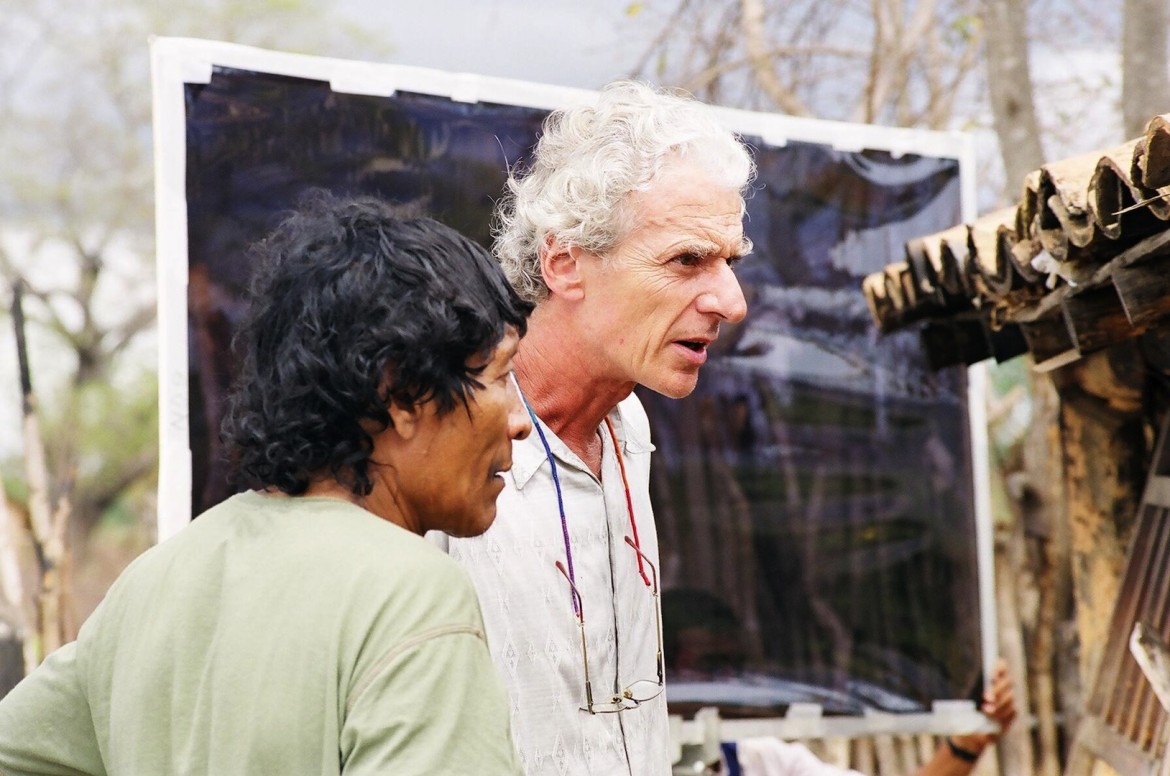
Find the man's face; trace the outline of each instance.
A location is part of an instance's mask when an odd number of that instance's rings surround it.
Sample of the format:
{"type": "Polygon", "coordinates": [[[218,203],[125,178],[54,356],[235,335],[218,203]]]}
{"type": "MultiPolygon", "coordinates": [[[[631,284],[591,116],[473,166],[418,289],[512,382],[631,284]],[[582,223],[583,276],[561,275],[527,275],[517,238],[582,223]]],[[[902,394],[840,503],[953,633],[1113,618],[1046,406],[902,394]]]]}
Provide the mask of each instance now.
{"type": "Polygon", "coordinates": [[[508,332],[489,358],[473,358],[471,366],[485,365],[477,380],[483,385],[469,394],[466,410],[460,403],[446,415],[437,415],[432,401],[419,408],[421,415],[412,463],[402,479],[402,492],[424,530],[440,530],[454,536],[465,537],[480,535],[489,528],[496,516],[496,500],[505,485],[501,472],[511,469],[511,440],[525,438],[531,430],[531,423],[511,375],[513,358],[519,341],[516,331],[509,326],[508,332]]]}
{"type": "Polygon", "coordinates": [[[745,251],[739,191],[714,186],[702,168],[681,159],[661,171],[651,189],[631,195],[626,204],[633,226],[629,234],[603,257],[585,255],[587,321],[612,378],[638,383],[667,396],[679,399],[693,391],[710,343],[716,339],[721,321],[740,322],[746,313],[746,301],[732,267],[745,251]]]}

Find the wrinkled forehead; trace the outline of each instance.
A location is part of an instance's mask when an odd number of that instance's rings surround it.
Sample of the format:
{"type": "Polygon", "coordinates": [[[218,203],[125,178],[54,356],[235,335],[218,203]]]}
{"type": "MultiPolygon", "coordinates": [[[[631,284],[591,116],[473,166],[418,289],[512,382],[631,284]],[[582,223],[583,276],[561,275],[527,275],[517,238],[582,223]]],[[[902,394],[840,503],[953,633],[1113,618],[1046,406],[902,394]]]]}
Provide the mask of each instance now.
{"type": "Polygon", "coordinates": [[[684,160],[662,169],[647,189],[629,193],[620,205],[620,236],[617,242],[649,230],[667,230],[681,238],[692,237],[700,249],[704,243],[710,243],[702,252],[725,252],[740,254],[750,251],[750,243],[744,235],[743,222],[746,204],[739,190],[723,183],[709,173],[705,167],[684,160]]]}

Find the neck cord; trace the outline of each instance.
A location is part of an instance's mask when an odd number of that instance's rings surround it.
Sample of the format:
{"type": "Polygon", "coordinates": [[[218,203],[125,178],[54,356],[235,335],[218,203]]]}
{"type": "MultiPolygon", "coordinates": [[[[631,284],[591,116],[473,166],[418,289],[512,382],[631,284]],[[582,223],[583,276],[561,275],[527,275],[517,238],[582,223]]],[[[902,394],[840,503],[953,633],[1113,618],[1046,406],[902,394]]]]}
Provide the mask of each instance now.
{"type": "Polygon", "coordinates": [[[605,421],[611,438],[621,474],[631,528],[634,547],[636,551],[639,573],[647,587],[651,586],[651,580],[647,577],[644,567],[632,501],[631,493],[624,464],[624,457],[621,452],[612,422],[607,414],[605,421]]]}
{"type": "MultiPolygon", "coordinates": [[[[574,589],[571,591],[574,613],[580,616],[580,603],[576,589],[576,583],[569,534],[564,506],[563,496],[556,464],[546,436],[538,419],[524,395],[519,392],[544,449],[550,467],[555,490],[565,547],[568,575],[574,589]]],[[[605,422],[613,444],[622,478],[627,508],[633,536],[633,543],[637,552],[639,573],[648,587],[651,583],[644,570],[634,510],[624,462],[613,425],[607,415],[605,422]]]]}

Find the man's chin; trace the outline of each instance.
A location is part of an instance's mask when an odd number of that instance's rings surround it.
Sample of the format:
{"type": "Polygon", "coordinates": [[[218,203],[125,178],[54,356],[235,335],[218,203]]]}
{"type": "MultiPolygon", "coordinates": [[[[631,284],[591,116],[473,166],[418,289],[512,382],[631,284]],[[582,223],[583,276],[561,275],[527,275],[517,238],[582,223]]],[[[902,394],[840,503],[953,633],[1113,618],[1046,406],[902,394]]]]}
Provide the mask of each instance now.
{"type": "Polygon", "coordinates": [[[473,520],[466,521],[456,528],[445,532],[454,538],[473,538],[487,532],[497,517],[497,511],[494,505],[491,509],[473,520]]]}
{"type": "Polygon", "coordinates": [[[698,379],[697,373],[684,375],[675,373],[670,378],[651,382],[641,383],[644,387],[668,398],[681,399],[690,395],[695,389],[698,379]]]}

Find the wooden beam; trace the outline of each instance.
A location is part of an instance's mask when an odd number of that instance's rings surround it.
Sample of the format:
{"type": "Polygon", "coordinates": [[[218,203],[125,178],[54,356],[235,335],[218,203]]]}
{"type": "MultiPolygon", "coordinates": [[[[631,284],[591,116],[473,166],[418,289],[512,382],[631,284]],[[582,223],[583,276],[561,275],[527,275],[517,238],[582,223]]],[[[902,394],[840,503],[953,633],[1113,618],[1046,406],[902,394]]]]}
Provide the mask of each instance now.
{"type": "Polygon", "coordinates": [[[1084,755],[1090,753],[1099,757],[1124,776],[1156,776],[1159,771],[1159,761],[1095,717],[1084,717],[1081,722],[1076,733],[1076,745],[1066,772],[1067,776],[1082,776],[1093,772],[1091,758],[1087,760],[1084,755]]]}
{"type": "Polygon", "coordinates": [[[1141,330],[1134,328],[1126,314],[1117,290],[1112,284],[1077,291],[1066,295],[1061,304],[1062,313],[1074,346],[1081,355],[1103,349],[1141,334],[1141,330]]]}
{"type": "Polygon", "coordinates": [[[988,328],[988,335],[993,355],[997,363],[1001,363],[1028,352],[1028,344],[1019,325],[1012,323],[1008,323],[998,328],[988,328]]]}
{"type": "Polygon", "coordinates": [[[1115,266],[1111,277],[1125,314],[1133,327],[1144,327],[1150,325],[1170,312],[1170,259],[1161,258],[1115,266]]]}
{"type": "Polygon", "coordinates": [[[1076,360],[1081,357],[1074,344],[1067,326],[1062,316],[1050,316],[1018,324],[1033,357],[1036,371],[1046,372],[1076,360]]]}
{"type": "Polygon", "coordinates": [[[947,321],[933,321],[923,327],[920,336],[930,367],[936,371],[945,367],[961,364],[968,365],[993,357],[993,350],[986,325],[980,318],[961,318],[947,321]]]}

